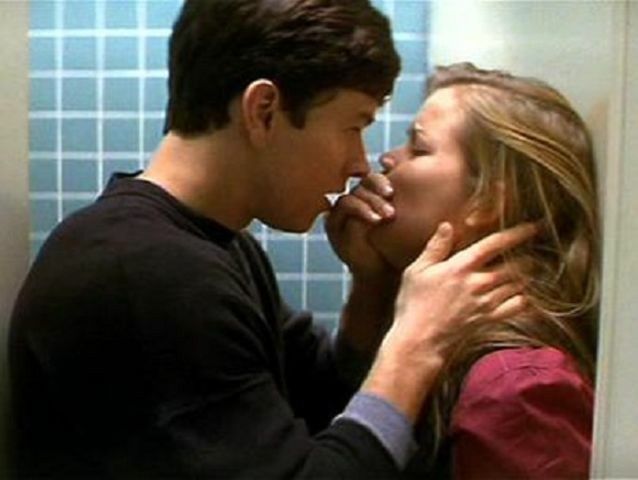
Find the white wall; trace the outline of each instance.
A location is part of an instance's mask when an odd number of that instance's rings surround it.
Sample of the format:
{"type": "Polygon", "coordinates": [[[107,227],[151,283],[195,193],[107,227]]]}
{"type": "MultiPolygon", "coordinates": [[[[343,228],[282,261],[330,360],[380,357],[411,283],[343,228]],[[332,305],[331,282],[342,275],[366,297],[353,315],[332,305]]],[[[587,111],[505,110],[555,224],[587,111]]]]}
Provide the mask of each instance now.
{"type": "Polygon", "coordinates": [[[638,373],[636,369],[638,362],[638,330],[635,325],[638,311],[638,297],[635,292],[638,281],[638,250],[635,245],[638,234],[638,188],[638,165],[634,159],[638,148],[638,63],[638,3],[630,0],[619,6],[616,17],[618,53],[616,68],[616,82],[612,92],[606,190],[605,263],[603,282],[605,289],[603,299],[601,350],[598,385],[596,431],[597,448],[594,459],[593,471],[595,477],[638,478],[638,373]]]}
{"type": "Polygon", "coordinates": [[[614,35],[614,14],[620,2],[592,1],[494,1],[470,0],[439,0],[432,3],[432,37],[430,52],[432,65],[470,60],[485,68],[502,68],[519,75],[535,76],[548,82],[564,93],[587,122],[595,134],[598,157],[602,162],[606,158],[608,105],[615,74],[614,35]]]}
{"type": "MultiPolygon", "coordinates": [[[[7,397],[6,338],[9,315],[15,295],[27,269],[29,256],[28,179],[28,42],[27,38],[28,18],[28,1],[0,1],[0,56],[2,63],[0,70],[0,334],[0,431],[4,432],[7,397]]],[[[4,435],[0,444],[0,478],[5,478],[1,468],[6,464],[4,435]]]]}
{"type": "Polygon", "coordinates": [[[430,56],[434,65],[469,60],[482,67],[506,69],[516,74],[540,77],[564,92],[588,123],[593,133],[599,167],[604,227],[602,318],[594,441],[593,476],[597,478],[638,478],[638,375],[635,368],[638,363],[638,331],[632,318],[638,314],[638,296],[633,293],[638,282],[638,252],[634,240],[638,238],[638,163],[629,161],[633,151],[638,151],[638,112],[630,106],[638,106],[638,65],[629,59],[638,59],[638,3],[628,0],[604,1],[517,1],[439,0],[432,3],[430,56]]]}

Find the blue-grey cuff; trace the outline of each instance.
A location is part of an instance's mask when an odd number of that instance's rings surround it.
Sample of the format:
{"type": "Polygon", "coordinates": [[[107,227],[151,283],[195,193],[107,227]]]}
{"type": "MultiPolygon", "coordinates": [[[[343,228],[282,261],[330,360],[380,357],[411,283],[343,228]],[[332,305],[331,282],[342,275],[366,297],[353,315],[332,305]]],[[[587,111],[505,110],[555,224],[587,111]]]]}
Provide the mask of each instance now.
{"type": "Polygon", "coordinates": [[[351,400],[342,414],[338,415],[332,422],[336,422],[345,419],[356,422],[368,429],[380,442],[388,452],[399,469],[404,469],[417,450],[417,445],[414,439],[412,426],[409,420],[390,403],[377,396],[368,393],[358,392],[351,400]]]}

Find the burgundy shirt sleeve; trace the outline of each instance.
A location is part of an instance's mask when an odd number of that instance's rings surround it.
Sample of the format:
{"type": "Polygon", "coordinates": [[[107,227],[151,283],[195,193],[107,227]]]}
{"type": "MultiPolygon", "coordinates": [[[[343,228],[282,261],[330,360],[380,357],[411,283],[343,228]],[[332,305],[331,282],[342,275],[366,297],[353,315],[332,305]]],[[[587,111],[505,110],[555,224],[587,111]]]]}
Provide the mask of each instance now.
{"type": "Polygon", "coordinates": [[[574,361],[567,355],[553,348],[522,348],[497,351],[484,357],[473,366],[466,379],[452,417],[451,430],[454,479],[488,478],[493,479],[511,479],[515,478],[544,479],[588,478],[591,449],[591,435],[593,411],[593,392],[591,384],[577,372],[574,361]]]}

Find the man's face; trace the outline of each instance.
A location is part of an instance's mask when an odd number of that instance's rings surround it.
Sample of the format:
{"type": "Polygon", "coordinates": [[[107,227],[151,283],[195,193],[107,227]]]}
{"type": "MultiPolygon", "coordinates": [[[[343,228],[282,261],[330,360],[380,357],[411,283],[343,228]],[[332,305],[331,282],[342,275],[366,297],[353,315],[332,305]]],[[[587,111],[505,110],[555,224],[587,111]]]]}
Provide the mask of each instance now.
{"type": "Polygon", "coordinates": [[[335,97],[307,111],[305,126],[300,129],[293,126],[288,119],[286,112],[279,110],[275,113],[273,132],[267,153],[262,160],[262,185],[269,190],[260,195],[262,199],[256,218],[275,228],[288,231],[299,232],[308,231],[318,215],[330,207],[326,194],[343,192],[349,178],[363,176],[369,172],[362,136],[363,129],[371,122],[379,105],[375,99],[357,91],[339,90],[335,97]]]}

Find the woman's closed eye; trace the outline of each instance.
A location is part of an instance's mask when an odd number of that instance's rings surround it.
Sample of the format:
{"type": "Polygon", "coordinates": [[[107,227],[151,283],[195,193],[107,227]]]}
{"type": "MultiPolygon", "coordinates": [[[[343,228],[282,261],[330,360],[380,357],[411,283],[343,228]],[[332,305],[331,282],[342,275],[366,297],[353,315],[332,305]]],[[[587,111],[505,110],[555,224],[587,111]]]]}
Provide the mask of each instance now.
{"type": "Polygon", "coordinates": [[[406,133],[408,136],[408,143],[407,148],[413,158],[414,157],[423,156],[431,154],[431,150],[428,145],[426,145],[424,140],[419,134],[420,131],[418,131],[413,127],[408,129],[406,133]]]}
{"type": "Polygon", "coordinates": [[[417,157],[424,156],[432,154],[431,153],[430,149],[424,146],[421,146],[417,145],[415,146],[411,146],[410,148],[410,152],[413,157],[417,157]]]}

